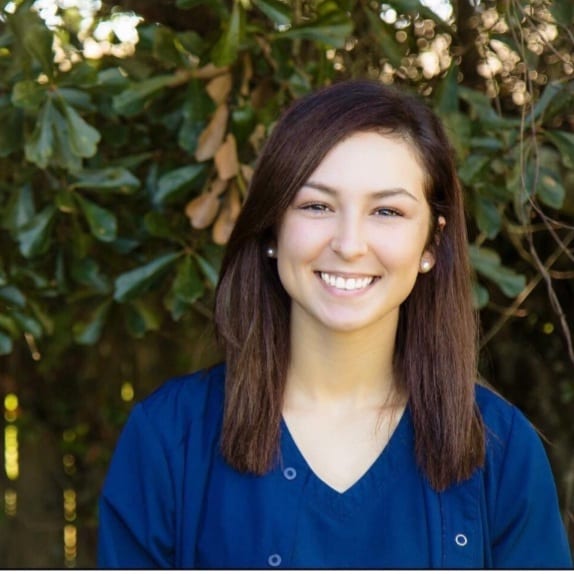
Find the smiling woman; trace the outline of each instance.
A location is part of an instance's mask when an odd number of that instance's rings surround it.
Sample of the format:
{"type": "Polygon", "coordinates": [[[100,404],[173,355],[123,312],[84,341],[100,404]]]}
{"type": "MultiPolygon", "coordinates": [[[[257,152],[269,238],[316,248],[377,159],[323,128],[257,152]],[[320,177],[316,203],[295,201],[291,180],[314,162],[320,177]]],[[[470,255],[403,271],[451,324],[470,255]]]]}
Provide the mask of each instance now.
{"type": "Polygon", "coordinates": [[[426,248],[429,236],[431,215],[425,196],[425,175],[412,145],[396,137],[384,136],[374,132],[361,132],[350,136],[332,149],[298,192],[280,223],[277,240],[278,273],[282,284],[291,299],[291,331],[298,334],[297,340],[309,341],[310,318],[320,322],[327,331],[362,331],[361,337],[378,341],[379,348],[394,342],[400,306],[413,288],[422,261],[434,262],[432,250],[426,248]],[[382,334],[389,331],[389,339],[382,334]]]}
{"type": "Polygon", "coordinates": [[[548,460],[535,431],[519,411],[477,381],[475,316],[472,307],[463,202],[450,147],[439,121],[420,100],[370,81],[340,83],[298,100],[279,121],[260,156],[247,199],[229,241],[216,294],[216,326],[227,364],[172,380],[135,407],[119,441],[100,500],[100,567],[290,568],[569,567],[571,562],[548,460]]]}

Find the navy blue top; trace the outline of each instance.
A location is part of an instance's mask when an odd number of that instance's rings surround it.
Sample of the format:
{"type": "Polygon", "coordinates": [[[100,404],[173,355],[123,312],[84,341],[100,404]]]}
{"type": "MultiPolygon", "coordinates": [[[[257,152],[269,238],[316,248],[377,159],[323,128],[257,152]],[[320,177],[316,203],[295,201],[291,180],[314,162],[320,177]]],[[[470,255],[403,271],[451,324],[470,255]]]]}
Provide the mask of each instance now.
{"type": "Polygon", "coordinates": [[[197,568],[465,568],[549,568],[572,567],[572,560],[559,512],[556,491],[546,454],[534,429],[518,410],[484,387],[477,387],[476,398],[487,428],[487,456],[484,468],[476,470],[471,478],[440,493],[433,490],[415,463],[413,426],[408,406],[383,452],[365,474],[343,494],[326,485],[311,470],[283,423],[281,437],[281,460],[272,471],[260,477],[235,471],[222,458],[218,447],[222,418],[224,366],[171,380],[134,408],[119,440],[100,499],[99,567],[133,568],[158,567],[197,568]]]}

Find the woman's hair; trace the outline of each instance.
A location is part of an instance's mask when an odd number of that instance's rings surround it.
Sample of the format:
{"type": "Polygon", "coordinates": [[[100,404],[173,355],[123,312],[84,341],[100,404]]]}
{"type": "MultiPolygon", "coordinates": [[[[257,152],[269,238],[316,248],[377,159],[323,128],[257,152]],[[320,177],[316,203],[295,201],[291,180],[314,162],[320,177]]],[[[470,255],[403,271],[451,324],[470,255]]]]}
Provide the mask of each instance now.
{"type": "Polygon", "coordinates": [[[267,257],[267,250],[292,199],[335,144],[358,132],[374,132],[404,138],[415,150],[427,176],[425,193],[432,212],[428,248],[433,250],[437,263],[429,273],[420,274],[410,295],[401,306],[394,358],[395,374],[400,385],[406,390],[414,423],[416,459],[433,487],[440,490],[468,477],[484,460],[484,429],[473,398],[476,377],[477,329],[472,303],[463,200],[451,148],[439,120],[419,98],[368,80],[340,82],[297,100],[276,124],[259,158],[244,205],[229,240],[216,292],[215,316],[216,330],[227,359],[225,403],[221,448],[226,461],[239,471],[263,474],[277,461],[283,396],[290,355],[290,300],[279,279],[275,260],[267,257]],[[439,215],[444,217],[447,225],[441,230],[438,224],[439,215]]]}

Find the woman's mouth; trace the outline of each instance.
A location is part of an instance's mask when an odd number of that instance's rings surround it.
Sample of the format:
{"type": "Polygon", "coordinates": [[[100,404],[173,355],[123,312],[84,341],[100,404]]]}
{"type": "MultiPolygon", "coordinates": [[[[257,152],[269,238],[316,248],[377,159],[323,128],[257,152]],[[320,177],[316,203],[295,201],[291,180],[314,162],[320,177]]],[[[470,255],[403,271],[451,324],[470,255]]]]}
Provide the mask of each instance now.
{"type": "Polygon", "coordinates": [[[355,276],[351,277],[338,275],[333,273],[319,272],[318,274],[321,280],[328,285],[328,286],[347,291],[356,291],[364,289],[373,283],[378,277],[376,276],[355,276]]]}

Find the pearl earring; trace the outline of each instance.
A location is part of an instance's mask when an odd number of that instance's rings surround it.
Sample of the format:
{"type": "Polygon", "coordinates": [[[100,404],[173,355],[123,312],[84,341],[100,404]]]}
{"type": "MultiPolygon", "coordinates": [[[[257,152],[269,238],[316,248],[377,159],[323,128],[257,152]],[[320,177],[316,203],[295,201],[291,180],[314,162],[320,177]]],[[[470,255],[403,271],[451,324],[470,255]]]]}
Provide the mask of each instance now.
{"type": "Polygon", "coordinates": [[[427,273],[431,268],[431,262],[426,259],[423,259],[420,264],[420,271],[423,273],[427,273]]]}
{"type": "Polygon", "coordinates": [[[271,258],[274,258],[276,255],[276,251],[274,247],[268,247],[266,251],[267,256],[271,258]]]}

